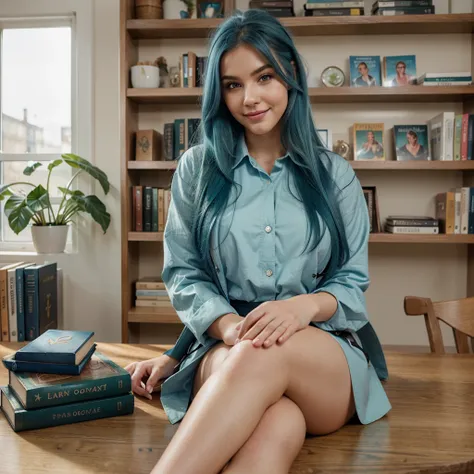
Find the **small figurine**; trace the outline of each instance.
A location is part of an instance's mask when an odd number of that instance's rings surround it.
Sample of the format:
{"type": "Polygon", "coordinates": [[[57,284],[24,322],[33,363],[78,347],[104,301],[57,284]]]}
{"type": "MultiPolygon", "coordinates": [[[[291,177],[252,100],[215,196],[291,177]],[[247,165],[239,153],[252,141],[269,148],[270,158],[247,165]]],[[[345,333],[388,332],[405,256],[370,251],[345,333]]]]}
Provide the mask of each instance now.
{"type": "Polygon", "coordinates": [[[333,151],[338,154],[342,157],[347,160],[351,160],[351,150],[350,145],[346,142],[342,140],[337,140],[333,147],[333,151]]]}

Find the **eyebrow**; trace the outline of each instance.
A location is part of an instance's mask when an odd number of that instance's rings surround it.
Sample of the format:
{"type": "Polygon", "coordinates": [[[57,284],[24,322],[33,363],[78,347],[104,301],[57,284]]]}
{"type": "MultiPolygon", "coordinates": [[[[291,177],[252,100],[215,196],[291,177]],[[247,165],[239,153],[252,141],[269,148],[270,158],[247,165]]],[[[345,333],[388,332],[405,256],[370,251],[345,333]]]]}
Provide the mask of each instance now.
{"type": "MultiPolygon", "coordinates": [[[[269,64],[265,64],[257,69],[251,73],[251,76],[253,76],[259,73],[268,68],[272,68],[273,67],[269,64]]],[[[222,76],[221,80],[231,79],[234,80],[239,78],[235,76],[224,75],[226,76],[222,76]]]]}

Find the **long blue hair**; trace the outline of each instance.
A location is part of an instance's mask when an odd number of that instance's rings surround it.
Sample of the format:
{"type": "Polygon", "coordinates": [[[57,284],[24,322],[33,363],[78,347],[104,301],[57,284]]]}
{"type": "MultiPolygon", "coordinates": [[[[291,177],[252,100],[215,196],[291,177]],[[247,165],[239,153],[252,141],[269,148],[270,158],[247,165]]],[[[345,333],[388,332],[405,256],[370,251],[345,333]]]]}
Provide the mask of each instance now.
{"type": "Polygon", "coordinates": [[[281,120],[281,143],[293,158],[289,161],[298,196],[294,197],[303,203],[308,217],[309,235],[305,250],[313,237],[313,250],[321,240],[326,226],[330,234],[332,245],[331,256],[324,273],[324,280],[330,278],[349,256],[349,249],[341,215],[336,204],[337,188],[323,159],[327,162],[330,158],[318,135],[313,121],[304,66],[291,36],[278,20],[262,10],[252,9],[244,12],[237,11],[219,26],[212,37],[205,76],[202,103],[202,117],[200,135],[202,141],[199,172],[193,177],[194,201],[198,209],[193,218],[192,230],[194,243],[207,270],[212,276],[212,261],[210,257],[211,233],[217,219],[227,206],[232,186],[238,186],[234,183],[232,167],[236,158],[236,146],[244,128],[230,113],[221,95],[220,63],[224,54],[242,44],[249,45],[264,56],[284,82],[289,86],[287,108],[281,120]],[[324,223],[321,227],[318,214],[324,223]]]}

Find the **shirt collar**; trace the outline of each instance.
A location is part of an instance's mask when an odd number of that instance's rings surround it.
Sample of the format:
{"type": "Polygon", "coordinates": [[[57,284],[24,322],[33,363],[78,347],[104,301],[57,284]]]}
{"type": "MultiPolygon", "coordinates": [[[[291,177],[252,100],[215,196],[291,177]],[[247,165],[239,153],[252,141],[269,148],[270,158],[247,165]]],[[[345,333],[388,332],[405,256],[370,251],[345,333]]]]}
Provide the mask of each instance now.
{"type": "MultiPolygon", "coordinates": [[[[245,139],[245,137],[244,133],[241,133],[236,148],[236,159],[234,165],[232,166],[232,170],[236,168],[241,162],[243,159],[250,156],[248,150],[245,139]]],[[[279,160],[291,155],[288,151],[284,156],[278,159],[279,160]]]]}

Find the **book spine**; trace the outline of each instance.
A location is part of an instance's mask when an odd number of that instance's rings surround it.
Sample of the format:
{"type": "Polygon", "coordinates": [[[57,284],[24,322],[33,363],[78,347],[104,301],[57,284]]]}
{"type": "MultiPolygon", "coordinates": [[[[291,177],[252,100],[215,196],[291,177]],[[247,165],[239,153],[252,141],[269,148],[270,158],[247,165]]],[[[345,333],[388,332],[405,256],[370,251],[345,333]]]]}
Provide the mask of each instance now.
{"type": "Polygon", "coordinates": [[[460,189],[456,189],[454,192],[455,207],[454,228],[454,234],[460,234],[461,232],[461,193],[460,189]]]}
{"type": "Polygon", "coordinates": [[[148,290],[137,289],[136,292],[136,296],[161,296],[168,297],[168,292],[165,290],[158,290],[146,289],[148,290]]]}
{"type": "Polygon", "coordinates": [[[373,5],[380,8],[399,7],[428,7],[432,6],[432,0],[390,0],[383,1],[385,0],[380,0],[373,5]]]}
{"type": "Polygon", "coordinates": [[[467,156],[468,136],[469,114],[463,114],[462,121],[462,127],[461,148],[461,160],[467,160],[467,156]]]}
{"type": "Polygon", "coordinates": [[[444,122],[443,131],[444,137],[443,142],[444,140],[444,159],[449,161],[453,161],[454,139],[454,113],[448,112],[444,114],[444,119],[443,117],[444,122]]]}
{"type": "Polygon", "coordinates": [[[315,9],[309,10],[305,10],[305,16],[360,16],[364,14],[364,10],[360,8],[350,8],[352,9],[344,8],[338,9],[323,9],[319,10],[315,9]]]}
{"type": "Polygon", "coordinates": [[[159,187],[158,192],[158,231],[163,233],[165,225],[164,216],[164,189],[159,187]]]}
{"type": "Polygon", "coordinates": [[[468,127],[467,148],[467,160],[472,160],[473,158],[473,153],[474,131],[474,114],[470,114],[469,117],[468,127]]]}
{"type": "Polygon", "coordinates": [[[469,188],[464,186],[461,190],[461,234],[468,234],[469,214],[469,188]]]}
{"type": "Polygon", "coordinates": [[[0,320],[2,333],[1,334],[1,338],[2,342],[9,342],[9,323],[7,301],[7,270],[0,270],[0,320]]]}
{"type": "Polygon", "coordinates": [[[454,234],[455,218],[455,193],[450,191],[446,193],[446,234],[454,234]]]}
{"type": "Polygon", "coordinates": [[[16,414],[13,428],[16,432],[20,431],[36,429],[75,423],[110,417],[125,415],[133,413],[134,407],[134,397],[132,393],[122,396],[95,400],[63,406],[52,407],[39,410],[23,411],[16,414]]]}
{"type": "Polygon", "coordinates": [[[164,283],[158,282],[142,282],[138,281],[140,282],[136,282],[136,290],[166,290],[164,283]]]}
{"type": "Polygon", "coordinates": [[[405,226],[406,227],[400,226],[386,226],[386,231],[390,233],[399,234],[399,233],[410,234],[439,234],[439,227],[427,227],[405,226]]]}
{"type": "Polygon", "coordinates": [[[468,234],[474,234],[474,187],[469,187],[469,207],[468,228],[468,234]]]}
{"type": "Polygon", "coordinates": [[[9,330],[10,342],[18,342],[18,326],[17,322],[16,301],[16,286],[15,269],[9,269],[7,273],[8,302],[7,300],[9,320],[9,330]]]}
{"type": "Polygon", "coordinates": [[[135,231],[139,232],[143,232],[143,186],[134,186],[135,202],[135,231]]]}
{"type": "Polygon", "coordinates": [[[463,118],[461,114],[459,114],[455,116],[455,126],[454,149],[454,160],[459,161],[461,160],[461,144],[462,124],[462,120],[463,118]]]}
{"type": "MultiPolygon", "coordinates": [[[[342,8],[364,8],[365,5],[363,0],[347,0],[343,1],[327,2],[315,3],[311,3],[311,2],[304,4],[304,8],[308,10],[315,9],[324,9],[329,8],[327,9],[342,8]]],[[[275,5],[273,6],[282,8],[285,7],[292,8],[292,2],[287,2],[290,4],[283,4],[286,2],[281,2],[281,5],[275,5]]],[[[271,3],[269,2],[261,2],[264,3],[271,3]]]]}
{"type": "MultiPolygon", "coordinates": [[[[38,291],[39,335],[51,329],[57,329],[57,263],[55,262],[43,266],[39,269],[38,278],[38,291]]],[[[56,360],[59,363],[67,363],[66,361],[56,360]]]]}
{"type": "Polygon", "coordinates": [[[430,220],[414,219],[410,220],[396,219],[387,219],[387,223],[392,226],[406,226],[429,227],[435,227],[439,225],[439,224],[438,220],[430,220]]]}
{"type": "Polygon", "coordinates": [[[188,54],[183,54],[183,87],[187,88],[188,87],[188,54]]]}
{"type": "Polygon", "coordinates": [[[166,123],[164,126],[164,155],[166,161],[171,161],[175,159],[173,149],[174,139],[173,135],[174,131],[174,123],[166,123]]]}
{"type": "Polygon", "coordinates": [[[32,341],[39,336],[39,325],[38,280],[38,268],[24,268],[25,286],[25,335],[26,341],[32,341]]]}
{"type": "Polygon", "coordinates": [[[412,15],[427,14],[435,14],[435,6],[430,7],[426,7],[422,8],[416,7],[399,7],[401,8],[393,7],[388,8],[390,9],[379,8],[375,11],[375,15],[391,16],[396,15],[407,15],[414,14],[412,15]]]}
{"type": "Polygon", "coordinates": [[[117,396],[127,394],[131,391],[131,379],[129,373],[112,378],[82,381],[78,383],[69,385],[67,384],[55,385],[28,390],[25,409],[33,409],[70,404],[72,403],[103,398],[108,398],[117,396]]]}
{"type": "Polygon", "coordinates": [[[18,342],[25,342],[25,309],[24,286],[24,268],[18,268],[15,273],[16,281],[16,286],[17,296],[16,300],[17,310],[17,322],[18,338],[18,342]]]}
{"type": "Polygon", "coordinates": [[[152,188],[146,185],[143,190],[143,231],[147,232],[151,232],[152,228],[152,188]]]}
{"type": "Polygon", "coordinates": [[[154,187],[152,189],[152,231],[154,232],[158,232],[158,188],[154,187]]]}

